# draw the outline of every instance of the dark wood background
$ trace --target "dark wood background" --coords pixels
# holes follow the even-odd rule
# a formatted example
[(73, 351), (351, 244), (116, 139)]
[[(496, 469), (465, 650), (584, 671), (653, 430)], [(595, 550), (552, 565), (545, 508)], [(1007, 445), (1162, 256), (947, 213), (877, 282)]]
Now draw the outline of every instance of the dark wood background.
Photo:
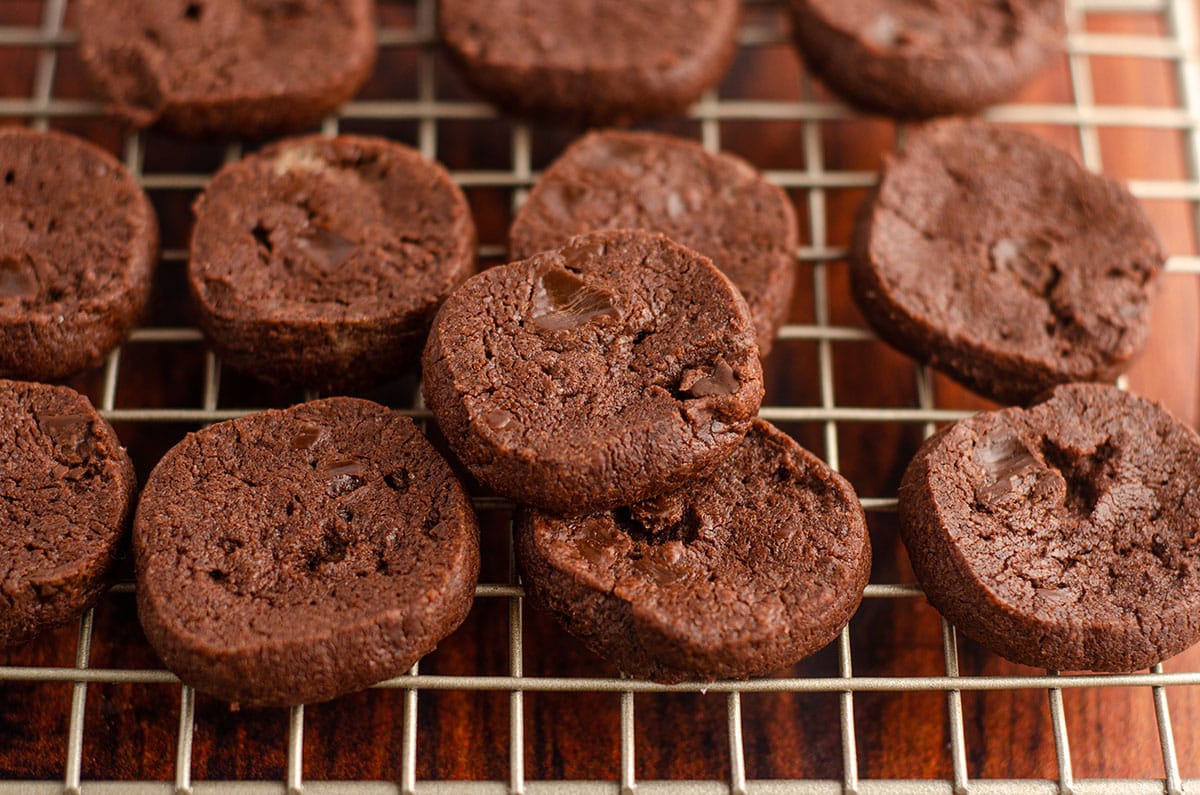
[[(95, 684), (88, 688), (83, 755), (83, 779), (173, 780), (179, 686)], [(616, 779), (619, 772), (619, 697), (614, 694), (529, 693), (525, 697), (525, 765), (528, 779)], [(842, 778), (837, 695), (764, 692), (742, 696), (745, 743), (749, 778)], [(1076, 778), (1150, 778), (1163, 776), (1151, 691), (1145, 687), (1068, 690), (1063, 694)], [(306, 709), (304, 771), (305, 779), (399, 779), (402, 692), (375, 690)], [(417, 775), (421, 779), (507, 779), (509, 769), (507, 692), (420, 692)], [(945, 693), (858, 693), (854, 701), (861, 778), (951, 778)], [(730, 762), (723, 695), (649, 694), (636, 697), (638, 779), (728, 779)], [(968, 771), (973, 778), (1054, 778), (1057, 773), (1045, 690), (963, 693)], [(193, 777), (202, 780), (283, 778), (287, 711), (233, 711), (219, 701), (197, 698)], [(1130, 374), (1131, 388), (1161, 400), (1194, 425), (1198, 417), (1197, 281), (1194, 275), (1171, 274), (1158, 300), (1149, 352)], [(60, 779), (64, 772), (71, 685), (0, 682), (0, 779)], [(944, 673), (939, 619), (921, 599), (867, 600), (850, 625), (855, 675), (939, 675)], [(200, 343), (126, 345), (119, 370), (117, 408), (200, 407), (204, 350)], [(877, 342), (834, 342), (833, 347), (837, 405), (916, 407), (913, 364)], [(921, 425), (871, 422), (838, 425), (842, 468), (863, 497), (890, 496), (921, 437)], [(421, 665), (423, 674), (507, 674), (507, 601), (480, 598), (465, 624)], [(1140, 127), (1131, 125), (1098, 129), (1105, 172), (1126, 179), (1187, 180), (1183, 131)], [(1098, 105), (1177, 107), (1180, 100), (1174, 63), (1106, 55), (1089, 59)], [(721, 89), (721, 98), (828, 99), (821, 86), (807, 87), (796, 56), (785, 43), (744, 49)], [(438, 155), (451, 169), (511, 168), (511, 123), (504, 120), (442, 120), (438, 125)], [(722, 145), (765, 169), (804, 169), (802, 121), (722, 121)], [(138, 628), (131, 593), (106, 596), (96, 611), (92, 667), (158, 668)], [(604, 676), (616, 674), (533, 610), (526, 610), (524, 670), (530, 676)], [(895, 139), (894, 125), (879, 118), (821, 122), (820, 135), (828, 171), (874, 170)], [(816, 342), (780, 342), (767, 363), (769, 405), (820, 405)], [(179, 142), (153, 132), (146, 136), (146, 173), (209, 172), (221, 163), (222, 144)], [(363, 96), (375, 100), (416, 97), (419, 48), (387, 47)], [(1170, 687), (1168, 693), (1183, 776), (1200, 777), (1200, 690)], [(869, 514), (875, 553), (873, 583), (911, 582), (912, 576), (890, 512)], [(1196, 254), (1195, 205), (1182, 199), (1145, 202), (1172, 254)], [(143, 478), (166, 449), (194, 425), (119, 423)], [(0, 665), (73, 665), (76, 629), (66, 628), (0, 655)], [(190, 325), (180, 261), (168, 261), (161, 268), (150, 326)], [(508, 187), (469, 188), (483, 244), (502, 245), (511, 213)], [(195, 190), (152, 190), (168, 249), (185, 248)], [(222, 408), (285, 405), (301, 398), (226, 371), (219, 402)], [(27, 98), (36, 72), (37, 49), (0, 46), (0, 95)], [(507, 576), (507, 515), (484, 514), (484, 582), (503, 582)], [(862, 188), (826, 189), (829, 244), (845, 245)], [(1021, 103), (1074, 102), (1065, 55), (1016, 100)], [(1158, 14), (1094, 14), (1084, 20), (1090, 32), (1168, 34)], [(120, 155), (121, 131), (103, 118), (54, 117), (51, 126), (85, 135)], [(849, 296), (843, 262), (827, 266), (833, 324), (863, 326)], [(90, 96), (72, 46), (61, 47), (54, 97), (74, 100)], [(1032, 673), (961, 640), (961, 668), (965, 675)], [(361, 119), (341, 123), (342, 131), (380, 134), (416, 144), (416, 121)], [(37, 26), (43, 13), (41, 0), (2, 0), (0, 25)], [(534, 129), (534, 169), (542, 168), (572, 138), (571, 132)], [(814, 323), (813, 265), (803, 263), (792, 322)], [(829, 648), (781, 675), (834, 676), (837, 653)], [(936, 403), (943, 407), (985, 407), (986, 403), (939, 378)], [(437, 70), (439, 100), (472, 98), (439, 56)], [(1071, 125), (1038, 125), (1033, 130), (1079, 155), (1079, 132)], [(413, 3), (380, 2), (381, 20), (390, 27), (411, 27)], [(789, 423), (784, 427), (817, 453), (825, 453), (821, 423)], [(754, 25), (784, 29), (779, 11), (757, 3), (746, 15)], [(1166, 671), (1200, 671), (1200, 648), (1166, 662)], [(411, 393), (412, 379), (371, 395), (401, 405)], [(794, 190), (804, 241), (811, 242), (808, 194)], [(677, 119), (649, 126), (695, 137), (699, 122)], [(72, 382), (98, 400), (101, 376), (92, 373)]]

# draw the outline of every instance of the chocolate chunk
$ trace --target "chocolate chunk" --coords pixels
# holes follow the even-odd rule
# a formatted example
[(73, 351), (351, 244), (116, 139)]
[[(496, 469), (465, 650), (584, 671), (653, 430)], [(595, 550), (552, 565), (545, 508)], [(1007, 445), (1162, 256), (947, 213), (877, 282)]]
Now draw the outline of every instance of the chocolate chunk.
[(21, 643), (48, 629), (65, 624), (89, 608), (110, 585), (112, 567), (123, 546), (137, 488), (133, 465), (110, 427), (94, 410), (87, 398), (67, 388), (0, 379), (0, 649)]
[(1030, 407), (979, 414), (943, 430), (923, 446), (905, 474), (899, 496), (901, 529), (914, 569), (931, 603), (963, 632), (1004, 657), (1028, 665), (1063, 670), (1133, 671), (1166, 659), (1200, 640), (1200, 443), (1200, 437), (1158, 405), (1103, 384), (1076, 384), (1058, 387)]
[(158, 247), (158, 226), (151, 204), (135, 179), (111, 155), (75, 137), (8, 127), (0, 135), (0, 211), (0, 374), (46, 381), (60, 380), (98, 365), (128, 336), (148, 302)]
[[(246, 705), (291, 705), (330, 699), (404, 672), (461, 623), (471, 605), (479, 567), (478, 530), (468, 497), (450, 468), (408, 418), (365, 400), (333, 398), (217, 424), (189, 436), (164, 456), (145, 486), (134, 526), (138, 611), (146, 636), (167, 667), (196, 689)], [(312, 435), (314, 427), (323, 429), (319, 445), (297, 448), (292, 440)]]
[(909, 355), (929, 363), (981, 394), (1004, 403), (1023, 403), (1058, 383), (1115, 379), (1143, 349), (1149, 332), (1149, 305), (1165, 260), (1161, 244), (1138, 202), (1117, 182), (1085, 171), (1073, 158), (1028, 134), (975, 122), (949, 121), (932, 124), (912, 134), (903, 151), (886, 162), (878, 189), (860, 212), (851, 253), (852, 289), (859, 308), (881, 337)]
[[(572, 239), (564, 248), (480, 273), (457, 290), (439, 311), (424, 354), (424, 395), (451, 447), (475, 476), (502, 495), (553, 511), (576, 514), (611, 508), (664, 493), (710, 471), (740, 442), (762, 399), (762, 376), (746, 302), (706, 258), (663, 237), (640, 231), (611, 231)], [(681, 393), (679, 383), (698, 370), (691, 385), (711, 379), (700, 395)], [(588, 250), (604, 252), (603, 256), (578, 256)]]
[(762, 355), (769, 353), (779, 327), (787, 318), (794, 284), (798, 235), (794, 210), (785, 192), (770, 184), (745, 161), (727, 154), (712, 154), (693, 142), (657, 134), (608, 131), (588, 134), (571, 145), (546, 171), (518, 213), (509, 232), (513, 258), (523, 259), (560, 245), (571, 236), (606, 228), (642, 228), (660, 233), (713, 259), (718, 268), (740, 289), (751, 310)]
[(280, 142), (220, 171), (197, 202), (188, 273), (190, 286), (200, 311), (200, 323), (223, 362), (267, 380), (334, 391), (373, 386), (398, 376), (417, 360), (435, 310), (444, 298), (475, 269), (475, 231), (467, 202), (444, 169), (407, 147), (377, 137), (298, 138)]
[(770, 673), (816, 651), (833, 640), (857, 608), (868, 579), (871, 557), (865, 517), (851, 485), (771, 425), (757, 419), (740, 445), (715, 471), (665, 496), (618, 510), (569, 519), (529, 510), (519, 515), (516, 552), (530, 601), (558, 617), (566, 629), (627, 674), (667, 682), (737, 678)]
[(739, 16), (738, 0), (691, 0), (687, 3), (658, 0), (443, 0), (438, 4), (440, 36), (465, 77), (475, 88), (507, 110), (558, 124), (598, 125), (681, 113), (706, 89), (716, 85), (734, 57)]
[(867, 109), (901, 117), (923, 117), (971, 113), (1010, 97), (1037, 74), (1061, 50), (1065, 29), (1063, 0), (1016, 0), (1000, 3), (983, 3), (972, 0), (791, 0), (795, 41), (809, 68), (844, 98)]
[(137, 128), (159, 123), (175, 132), (191, 136), (267, 136), (310, 128), (354, 95), (370, 75), (376, 56), (374, 4), (369, 0), (82, 0), (79, 11), (80, 55), (96, 87), (107, 98), (112, 112)]

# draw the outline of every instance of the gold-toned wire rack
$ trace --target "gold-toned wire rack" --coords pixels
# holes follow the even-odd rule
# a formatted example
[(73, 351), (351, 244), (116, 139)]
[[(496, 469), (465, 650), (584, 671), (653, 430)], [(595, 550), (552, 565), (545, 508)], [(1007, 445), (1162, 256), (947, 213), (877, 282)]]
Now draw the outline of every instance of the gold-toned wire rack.
[[(50, 682), (72, 686), (62, 778), (48, 781), (0, 781), (0, 795), (23, 793), (397, 793), (680, 793), (907, 793), (912, 794), (1062, 793), (1126, 795), (1200, 793), (1200, 779), (1183, 779), (1165, 688), (1200, 686), (1200, 670), (1142, 672), (1123, 675), (960, 675), (956, 630), (942, 620), (943, 676), (855, 676), (849, 626), (836, 642), (836, 674), (669, 686), (620, 678), (524, 676), (523, 593), (510, 560), (508, 580), (479, 584), (476, 599), (507, 601), (507, 671), (504, 675), (420, 673), (420, 667), (376, 687), (403, 691), (400, 776), (391, 782), (304, 781), (304, 707), (290, 710), (284, 780), (204, 782), (191, 778), (196, 695), (166, 670), (92, 667), (93, 610), (80, 619), (74, 666), (0, 665), (0, 688)], [(985, 114), (993, 121), (1073, 129), (1084, 165), (1101, 170), (1101, 130), (1117, 127), (1177, 131), (1183, 138), (1186, 178), (1133, 180), (1130, 189), (1142, 199), (1186, 202), (1193, 232), (1200, 202), (1200, 68), (1194, 0), (1076, 0), (1068, 3), (1067, 61), (1072, 102), (1002, 105)], [(705, 147), (719, 151), (725, 123), (784, 122), (797, 125), (803, 168), (767, 170), (768, 179), (793, 192), (807, 216), (806, 242), (797, 253), (797, 264), (811, 274), (812, 321), (783, 326), (780, 339), (815, 344), (819, 381), (814, 404), (775, 400), (760, 415), (774, 422), (818, 424), (826, 459), (834, 468), (840, 467), (839, 424), (867, 423), (918, 425), (927, 429), (971, 414), (965, 409), (936, 407), (930, 371), (916, 366), (916, 406), (841, 405), (835, 397), (835, 345), (873, 339), (863, 327), (833, 323), (830, 308), (830, 269), (840, 266), (846, 250), (829, 242), (827, 194), (832, 190), (869, 188), (877, 179), (874, 170), (827, 170), (821, 126), (859, 118), (842, 104), (819, 97), (808, 83), (801, 99), (768, 99), (707, 93), (687, 114)], [(179, 685), (174, 781), (85, 781), (84, 758), (85, 715), (89, 684)], [(525, 776), (525, 693), (599, 691), (619, 694), (619, 769), (610, 781), (533, 781)], [(836, 697), (842, 773), (839, 779), (773, 781), (747, 778), (742, 718), (742, 693), (828, 693)], [(500, 119), (494, 107), (475, 99), (439, 96), (434, 0), (410, 0), (380, 29), (379, 46), (414, 53), (415, 91), (409, 98), (355, 99), (323, 123), (322, 132), (333, 134), (354, 122), (399, 122), (413, 125), (416, 147), (429, 158), (438, 158), (439, 124)], [(635, 693), (698, 690), (724, 696), (729, 768), (722, 779), (698, 781), (639, 781), (635, 776)], [(1075, 778), (1063, 702), (1066, 689), (1145, 687), (1152, 698), (1161, 756), (1160, 776), (1124, 780)], [(418, 781), (418, 701), (427, 691), (495, 691), (508, 695), (508, 777), (491, 781)], [(853, 699), (861, 692), (927, 691), (945, 695), (951, 777), (925, 780), (861, 779)], [(996, 780), (969, 777), (963, 692), (1037, 690), (1047, 693), (1057, 770), (1054, 778)], [(39, 24), (19, 23), (0, 7), (0, 56), (5, 49), (30, 53), (28, 94), (0, 97), (0, 119), (46, 129), (72, 120), (102, 118), (104, 109), (94, 100), (55, 92), (61, 54), (76, 47), (79, 34), (66, 26), (67, 0), (2, 0), (38, 7)], [(170, 407), (139, 405), (121, 389), (123, 352), (142, 345), (199, 347), (202, 335), (192, 326), (152, 325), (137, 329), (128, 343), (109, 357), (92, 395), (104, 417), (122, 426), (197, 426), (246, 414), (258, 407), (230, 405), (222, 400), (222, 384), (236, 379), (206, 350), (194, 404)], [(1150, 59), (1169, 65), (1178, 102), (1172, 107), (1099, 104), (1094, 99), (1092, 59), (1106, 57)], [(511, 123), (507, 169), (450, 168), (461, 187), (504, 190), (515, 208), (537, 177), (530, 125)], [(146, 166), (146, 134), (128, 134), (120, 139), (125, 163), (151, 195), (202, 189), (214, 168), (167, 172)], [(739, 39), (742, 50), (781, 45), (787, 37), (783, 13), (761, 0), (752, 1)], [(1085, 27), (1088, 14), (1128, 13), (1156, 19), (1163, 33), (1097, 33)], [(923, 595), (913, 584), (872, 583), (865, 594), (869, 600), (912, 600)], [(1169, 273), (1199, 275), (1200, 257), (1193, 251), (1172, 251)], [(162, 254), (163, 268), (181, 268), (187, 250), (169, 241)], [(864, 497), (868, 512), (894, 511), (894, 495)], [(422, 420), (430, 416), (410, 387), (405, 413)], [(475, 500), (480, 511), (507, 511), (508, 503), (486, 495)], [(242, 156), (243, 145), (229, 144), (217, 160), (227, 162)], [(484, 244), (481, 259), (503, 257), (503, 244)], [(129, 594), (133, 584), (123, 582), (113, 591)]]

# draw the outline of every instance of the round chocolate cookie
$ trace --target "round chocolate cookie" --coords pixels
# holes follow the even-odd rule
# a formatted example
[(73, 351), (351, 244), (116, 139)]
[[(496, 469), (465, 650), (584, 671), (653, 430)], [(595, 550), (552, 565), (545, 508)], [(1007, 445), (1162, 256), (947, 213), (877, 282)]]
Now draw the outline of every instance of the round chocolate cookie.
[(355, 94), (370, 75), (376, 54), (373, 0), (82, 0), (79, 12), (80, 55), (92, 79), (110, 103), (110, 110), (137, 128), (159, 123), (176, 133), (191, 136), (265, 136), (312, 127)]
[(903, 477), (899, 497), (901, 531), (915, 571), (933, 605), (966, 634), (1004, 657), (1024, 664), (1061, 670), (1129, 671), (1144, 668), (1180, 652), (1200, 639), (1200, 437), (1156, 404), (1101, 384), (1077, 384), (1058, 387), (1028, 409), (1013, 408), (977, 415), (943, 430), (923, 446)]
[(405, 146), (379, 138), (312, 136), (280, 142), (219, 171), (196, 204), (188, 273), (191, 290), (200, 311), (200, 325), (225, 363), (271, 381), (332, 390), (369, 387), (392, 378), (417, 360), (433, 316), (443, 299), (474, 271), (476, 238), (469, 207), (444, 168)]
[(795, 254), (798, 244), (797, 222), (791, 202), (782, 190), (768, 183), (746, 161), (728, 154), (711, 154), (697, 143), (658, 134), (611, 132), (591, 133), (572, 144), (545, 172), (514, 220), (510, 233), (511, 255), (518, 260), (557, 246), (571, 236), (602, 228), (643, 228), (656, 231), (707, 256), (736, 284), (746, 299), (756, 328), (760, 353), (765, 357), (789, 311), (795, 276)]
[(554, 123), (585, 124), (624, 123), (653, 116), (681, 114), (704, 91), (718, 83), (734, 57), (739, 16), (739, 0), (692, 0), (684, 4), (667, 0), (440, 0), (438, 21), (442, 39), (467, 80), (479, 91), (508, 110)]
[(469, 499), (450, 468), (409, 419), (371, 402), (335, 397), (218, 424), (189, 435), (163, 458), (146, 483), (134, 523), (138, 610), (146, 636), (167, 667), (197, 689), (239, 704), (279, 706), (327, 700), (402, 673), (459, 625), (470, 609), (479, 568), (478, 529)]
[(110, 571), (122, 545), (135, 498), (136, 480), (133, 465), (110, 426), (98, 415), (86, 397), (64, 387), (0, 379), (0, 648), (23, 642), (45, 630), (64, 624), (91, 606), (108, 587)]
[(879, 335), (904, 352), (939, 369), (983, 395), (1005, 403), (1023, 403), (1057, 383), (1113, 379), (1144, 347), (1149, 331), (1149, 303), (1165, 258), (1157, 236), (1137, 201), (1117, 182), (1085, 171), (1073, 158), (1031, 135), (977, 122), (939, 122), (914, 133), (903, 151), (886, 162), (879, 187), (860, 212), (851, 253), (852, 290), (858, 306)]
[(1007, 0), (1003, 2), (980, 2), (976, 0), (790, 0), (793, 13), (793, 30), (799, 51), (810, 69), (840, 95), (863, 108), (905, 118), (971, 113), (1012, 96), (1062, 50), (1065, 28), (1063, 0)]
[(0, 375), (40, 380), (59, 380), (102, 363), (109, 353), (127, 337), (148, 302), (158, 247), (158, 226), (151, 204), (131, 174), (109, 154), (79, 139), (61, 134), (9, 128), (0, 130)]
[(574, 238), (562, 248), (479, 273), (454, 293), (438, 313), (424, 353), (424, 395), (450, 445), (473, 474), (495, 491), (523, 503), (559, 513), (576, 515), (615, 507), (666, 493), (710, 471), (738, 445), (759, 407), (763, 393), (762, 374), (748, 310), (736, 288), (704, 257), (659, 235), (635, 230), (601, 232)]
[(610, 512), (566, 519), (527, 510), (520, 516), (516, 549), (524, 584), (533, 603), (553, 613), (567, 630), (629, 675), (665, 682), (750, 677), (789, 665), (832, 642), (860, 604), (870, 571), (870, 544), (864, 513), (850, 484), (785, 434), (757, 419), (740, 445), (713, 473), (667, 495)]

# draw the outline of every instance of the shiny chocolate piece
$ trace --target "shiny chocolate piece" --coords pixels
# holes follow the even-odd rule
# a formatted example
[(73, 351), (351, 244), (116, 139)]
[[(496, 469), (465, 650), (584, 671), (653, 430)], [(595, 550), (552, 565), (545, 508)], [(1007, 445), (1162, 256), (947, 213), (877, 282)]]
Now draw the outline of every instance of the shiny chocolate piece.
[(111, 351), (129, 335), (148, 303), (158, 248), (158, 225), (150, 202), (132, 175), (108, 153), (71, 135), (14, 128), (0, 129), (0, 376), (56, 382), (103, 363)]
[(450, 469), (409, 418), (371, 402), (349, 398), (332, 398), (216, 424), (191, 435), (165, 455), (146, 483), (133, 528), (139, 614), (148, 640), (170, 670), (198, 690), (244, 705), (291, 705), (327, 700), (402, 673), (460, 624), (472, 604), (479, 566), (478, 529), (468, 496)]
[(333, 391), (367, 388), (398, 377), (415, 363), (439, 302), (475, 270), (475, 231), (466, 200), (442, 166), (424, 159), (413, 149), (379, 138), (343, 136), (337, 138), (309, 137), (282, 141), (219, 171), (197, 204), (188, 280), (200, 312), (200, 324), (225, 363), (266, 380)]
[(643, 231), (612, 231), (574, 238), (560, 249), (479, 273), (451, 296), (437, 316), (423, 357), (424, 397), (454, 451), (477, 478), (506, 497), (553, 511), (575, 514), (607, 509), (664, 493), (710, 471), (738, 445), (762, 399), (762, 375), (747, 306), (735, 287), (704, 257), (669, 240)]
[(114, 564), (123, 547), (136, 493), (136, 480), (132, 463), (110, 427), (94, 410), (87, 398), (67, 388), (34, 383), (0, 380), (0, 571), (0, 648), (10, 647), (75, 618), (95, 602), (110, 584)]
[(1103, 384), (1076, 384), (1057, 387), (1030, 407), (982, 413), (944, 429), (922, 447), (904, 475), (899, 494), (900, 529), (914, 569), (930, 602), (965, 634), (1006, 658), (1031, 666), (1061, 670), (1131, 671), (1148, 667), (1179, 652), (1200, 639), (1200, 437), (1158, 405)]
[(758, 419), (732, 455), (708, 475), (662, 497), (603, 513), (568, 519), (528, 509), (519, 516), (516, 551), (530, 602), (553, 613), (567, 630), (627, 674), (663, 682), (741, 678), (769, 673), (816, 651), (833, 640), (858, 607), (868, 578), (871, 558), (865, 517), (853, 490), (846, 481), (780, 431)]

